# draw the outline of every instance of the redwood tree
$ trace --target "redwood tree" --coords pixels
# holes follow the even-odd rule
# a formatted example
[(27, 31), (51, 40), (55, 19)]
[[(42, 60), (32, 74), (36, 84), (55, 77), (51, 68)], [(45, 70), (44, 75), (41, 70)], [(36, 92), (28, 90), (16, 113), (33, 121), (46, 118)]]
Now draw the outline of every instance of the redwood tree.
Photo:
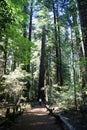
[(42, 39), (41, 52), (40, 66), (39, 76), (39, 80), (38, 91), (38, 99), (41, 98), (42, 98), (43, 102), (45, 100), (44, 87), (44, 82), (45, 68), (45, 45), (46, 37), (45, 30), (45, 26), (43, 26), (42, 33)]
[(85, 103), (87, 95), (86, 94), (84, 90), (84, 87), (86, 90), (87, 84), (87, 0), (83, 1), (81, 0), (77, 0), (78, 7), (79, 11), (80, 20), (82, 33), (83, 42), (84, 48), (83, 56), (84, 60), (85, 60), (83, 64), (84, 64), (84, 67), (82, 69), (82, 80), (83, 94), (83, 99), (84, 103)]

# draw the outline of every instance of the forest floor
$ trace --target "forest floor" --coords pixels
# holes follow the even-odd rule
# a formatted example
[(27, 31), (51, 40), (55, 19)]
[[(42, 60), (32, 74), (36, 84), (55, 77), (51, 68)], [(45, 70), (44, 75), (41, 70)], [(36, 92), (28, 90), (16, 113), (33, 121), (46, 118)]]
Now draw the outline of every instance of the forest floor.
[[(15, 120), (16, 121), (11, 121), (7, 123), (7, 124), (4, 128), (2, 127), (4, 129), (1, 129), (1, 126), (0, 129), (1, 130), (60, 130), (64, 130), (64, 129), (60, 121), (58, 120), (60, 119), (56, 120), (56, 118), (49, 114), (49, 110), (48, 112), (46, 108), (43, 104), (42, 106), (35, 104), (37, 105), (31, 106), (33, 107), (28, 106), (28, 107), (22, 115), (17, 117)], [(81, 113), (81, 111), (77, 110), (75, 110), (74, 108), (66, 109), (63, 110), (62, 108), (61, 111), (58, 107), (59, 110), (53, 113), (57, 114), (61, 114), (64, 118), (66, 120), (76, 129), (74, 130), (87, 130), (87, 113), (85, 112), (86, 113)]]
[(7, 129), (10, 130), (64, 130), (60, 127), (63, 127), (59, 124), (58, 123), (57, 121), (56, 123), (55, 117), (51, 116), (47, 110), (44, 106), (37, 106), (31, 109), (28, 109), (28, 110), (24, 112), (24, 114), (16, 119), (13, 125), (9, 128)]

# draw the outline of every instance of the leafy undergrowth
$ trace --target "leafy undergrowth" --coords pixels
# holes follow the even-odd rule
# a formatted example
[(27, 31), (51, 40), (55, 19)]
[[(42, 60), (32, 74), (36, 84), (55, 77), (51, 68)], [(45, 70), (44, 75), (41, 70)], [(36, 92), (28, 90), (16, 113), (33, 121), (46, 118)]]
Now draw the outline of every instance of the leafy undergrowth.
[(69, 121), (71, 125), (77, 130), (87, 130), (87, 113), (82, 113), (78, 110), (73, 109), (75, 108), (72, 108), (65, 110), (61, 112), (61, 116), (62, 114), (63, 116), (67, 121), (68, 119), (68, 123)]
[[(5, 115), (3, 115), (2, 110), (1, 108), (0, 111), (1, 109), (0, 114), (0, 128), (4, 127), (2, 128), (6, 129), (4, 128), (11, 128), (9, 127), (13, 125), (16, 118), (20, 116), (23, 112), (25, 109), (26, 113), (31, 107), (31, 105), (27, 103), (25, 105), (21, 106), (21, 111), (17, 111), (14, 116), (13, 113), (10, 113), (8, 118), (5, 117)], [(5, 109), (6, 109), (6, 108), (5, 107)]]

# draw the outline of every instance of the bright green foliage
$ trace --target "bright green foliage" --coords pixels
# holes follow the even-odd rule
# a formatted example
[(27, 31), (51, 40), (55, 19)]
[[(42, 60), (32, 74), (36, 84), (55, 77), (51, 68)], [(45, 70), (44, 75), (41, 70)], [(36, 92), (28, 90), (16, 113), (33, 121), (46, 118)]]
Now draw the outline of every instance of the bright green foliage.
[(27, 0), (23, 1), (8, 0), (6, 1), (1, 1), (0, 5), (1, 5), (0, 11), (1, 13), (0, 17), (1, 15), (0, 21), (1, 19), (0, 26), (1, 31), (2, 29), (0, 36), (3, 41), (2, 47), (3, 46), (5, 49), (5, 40), (4, 40), (6, 36), (8, 39), (8, 44), (6, 45), (8, 50), (8, 54), (11, 49), (13, 51), (14, 59), (16, 62), (21, 63), (27, 64), (29, 61), (29, 57), (30, 59), (32, 54), (29, 51), (30, 48), (35, 46), (34, 45), (34, 44), (30, 42), (29, 41), (28, 39), (23, 37), (23, 31), (24, 33), (23, 29), (22, 24), (24, 24), (27, 20), (29, 17), (28, 15), (23, 12), (23, 6), (27, 5)]
[(28, 79), (29, 75), (26, 71), (22, 70), (21, 67), (18, 67), (14, 72), (10, 72), (10, 74), (8, 75), (4, 75), (2, 78), (2, 80), (0, 84), (1, 88), (0, 86), (0, 96), (2, 100), (2, 98), (5, 99), (7, 101), (12, 101), (10, 102), (16, 103), (23, 95), (23, 89), (27, 88), (26, 87), (25, 85), (26, 83), (26, 79)]
[(35, 47), (34, 43), (31, 42), (26, 38), (22, 36), (22, 30), (17, 28), (17, 26), (11, 25), (9, 31), (7, 28), (7, 33), (9, 34), (7, 34), (9, 38), (9, 44), (8, 48), (9, 52), (11, 50), (13, 50), (14, 57), (17, 62), (27, 64), (29, 60), (29, 57), (30, 59), (32, 55), (29, 51), (30, 48), (33, 47), (31, 48)]
[(13, 17), (11, 8), (10, 8), (5, 0), (1, 0), (0, 3), (0, 41), (4, 35), (5, 32), (4, 32), (8, 24), (11, 24), (13, 20)]

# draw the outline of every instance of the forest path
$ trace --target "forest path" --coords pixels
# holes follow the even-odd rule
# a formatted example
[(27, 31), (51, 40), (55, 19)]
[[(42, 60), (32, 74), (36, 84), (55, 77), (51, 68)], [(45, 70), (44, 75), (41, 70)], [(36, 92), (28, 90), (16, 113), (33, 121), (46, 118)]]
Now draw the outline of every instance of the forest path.
[(49, 113), (45, 107), (39, 106), (37, 106), (35, 107), (30, 110), (26, 112), (24, 112), (24, 114), (18, 118), (16, 122), (10, 129), (11, 130), (62, 130), (59, 124), (57, 124), (54, 117), (50, 115), (49, 114)]

